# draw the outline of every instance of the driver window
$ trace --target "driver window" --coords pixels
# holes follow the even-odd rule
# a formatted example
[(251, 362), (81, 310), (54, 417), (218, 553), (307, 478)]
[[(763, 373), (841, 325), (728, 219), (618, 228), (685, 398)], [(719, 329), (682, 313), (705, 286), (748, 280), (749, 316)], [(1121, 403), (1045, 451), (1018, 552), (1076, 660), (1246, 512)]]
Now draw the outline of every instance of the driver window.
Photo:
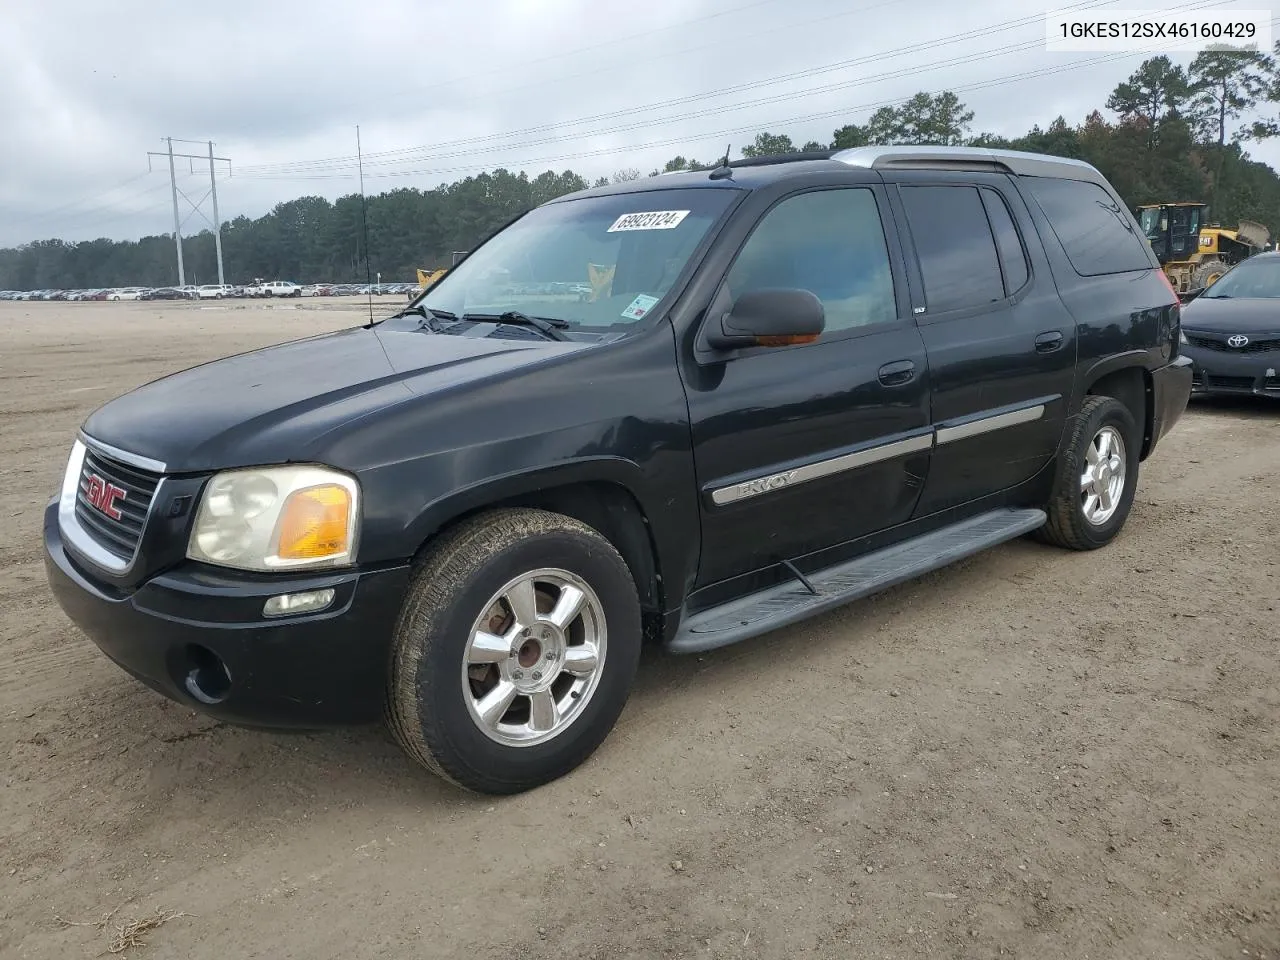
[(751, 234), (725, 280), (732, 300), (751, 290), (784, 287), (809, 290), (823, 302), (827, 333), (897, 320), (897, 312), (886, 239), (874, 193), (865, 187), (815, 191), (788, 198), (773, 208)]

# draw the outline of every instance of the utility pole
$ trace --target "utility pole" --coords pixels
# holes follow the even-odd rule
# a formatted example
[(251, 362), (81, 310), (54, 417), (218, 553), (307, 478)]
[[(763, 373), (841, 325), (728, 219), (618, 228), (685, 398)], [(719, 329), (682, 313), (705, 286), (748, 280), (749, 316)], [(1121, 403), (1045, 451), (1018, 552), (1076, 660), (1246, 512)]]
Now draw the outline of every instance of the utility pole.
[(213, 142), (209, 140), (209, 169), (210, 175), (214, 233), (219, 285), (225, 285), (222, 248), (220, 233), (220, 220), (218, 210), (216, 188), (216, 181), (214, 165)]
[[(216, 157), (213, 152), (213, 141), (195, 141), (178, 139), (178, 143), (197, 143), (208, 146), (208, 155), (174, 153), (173, 143), (176, 138), (165, 137), (167, 152), (147, 152), (149, 171), (152, 157), (167, 157), (168, 161), (173, 201), (175, 243), (177, 258), (179, 286), (186, 284), (182, 238), (182, 223), (178, 200), (179, 194), (190, 205), (192, 214), (199, 214), (213, 228), (219, 284), (225, 284), (225, 279), (220, 231), (220, 220), (217, 203), (215, 162), (231, 163), (229, 158)], [(208, 161), (210, 172), (210, 190), (197, 201), (192, 201), (177, 184), (174, 158)], [(201, 208), (206, 198), (212, 198), (213, 219), (210, 223)]]
[(174, 237), (177, 255), (178, 283), (180, 287), (185, 285), (185, 277), (180, 223), (173, 149), (171, 138), (166, 138), (168, 146), (168, 157), (171, 180), (171, 186), (174, 222)]

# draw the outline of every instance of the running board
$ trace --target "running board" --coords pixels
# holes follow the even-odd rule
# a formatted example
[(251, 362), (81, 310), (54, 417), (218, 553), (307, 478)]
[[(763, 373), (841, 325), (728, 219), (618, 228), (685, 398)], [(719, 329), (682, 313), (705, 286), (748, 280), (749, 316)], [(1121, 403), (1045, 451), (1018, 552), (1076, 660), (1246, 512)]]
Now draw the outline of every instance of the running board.
[(1046, 523), (1046, 513), (1039, 509), (997, 509), (802, 578), (796, 571), (799, 582), (787, 582), (693, 615), (683, 623), (667, 648), (676, 653), (696, 653), (735, 643), (789, 625), (878, 592), (1030, 532)]

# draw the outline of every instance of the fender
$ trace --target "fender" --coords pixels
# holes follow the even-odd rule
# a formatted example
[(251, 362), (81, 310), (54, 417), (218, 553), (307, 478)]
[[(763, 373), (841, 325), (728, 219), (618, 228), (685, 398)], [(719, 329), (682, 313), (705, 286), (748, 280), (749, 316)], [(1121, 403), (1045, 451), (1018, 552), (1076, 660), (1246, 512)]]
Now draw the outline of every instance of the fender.
[[(1099, 359), (1090, 366), (1077, 381), (1078, 392), (1073, 405), (1073, 416), (1093, 386), (1105, 378), (1122, 371), (1137, 370), (1141, 373), (1142, 389), (1140, 395), (1116, 397), (1131, 407), (1136, 404), (1142, 404), (1142, 415), (1138, 420), (1138, 425), (1142, 432), (1142, 445), (1139, 453), (1140, 459), (1145, 460), (1154, 445), (1153, 431), (1154, 404), (1152, 394), (1152, 368), (1159, 364), (1153, 364), (1152, 349), (1133, 349)], [(1071, 431), (1064, 431), (1063, 445)], [(1120, 391), (1128, 394), (1134, 391)]]
[(687, 583), (696, 569), (700, 537), (694, 488), (690, 486), (685, 496), (672, 497), (672, 490), (657, 490), (640, 465), (622, 457), (594, 456), (571, 459), (549, 466), (517, 470), (458, 487), (424, 505), (403, 530), (400, 552), (409, 557), (416, 555), (438, 532), (458, 519), (489, 506), (512, 501), (535, 500), (556, 488), (592, 483), (612, 484), (635, 500), (648, 535), (651, 562), (661, 584), (665, 610), (676, 609), (683, 602)]
[(1148, 373), (1160, 363), (1154, 362), (1149, 349), (1132, 349), (1098, 359), (1084, 371), (1077, 381), (1077, 407), (1091, 386), (1103, 377), (1122, 369), (1137, 367)]

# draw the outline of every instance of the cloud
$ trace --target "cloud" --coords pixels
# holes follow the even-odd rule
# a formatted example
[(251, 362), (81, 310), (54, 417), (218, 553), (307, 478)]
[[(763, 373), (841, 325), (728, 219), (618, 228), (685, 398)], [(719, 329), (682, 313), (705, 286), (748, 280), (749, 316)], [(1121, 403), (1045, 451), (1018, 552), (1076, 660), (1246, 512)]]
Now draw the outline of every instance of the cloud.
[[(498, 166), (531, 171), (571, 168), (591, 178), (626, 166), (648, 171), (676, 153), (707, 159), (765, 129), (823, 142), (844, 122), (864, 122), (876, 105), (906, 98), (918, 90), (956, 89), (976, 114), (974, 128), (1015, 136), (1060, 114), (1077, 123), (1144, 59), (1140, 54), (1034, 77), (1098, 55), (1046, 53), (1041, 11), (1010, 0), (982, 0), (961, 6), (945, 0), (657, 0), (640, 5), (569, 0), (487, 0), (481, 3), (424, 5), (411, 1), (228, 0), (212, 5), (171, 4), (153, 0), (8, 0), (0, 59), (0, 246), (42, 238), (134, 237), (173, 229), (166, 162), (146, 161), (165, 136), (214, 140), (219, 155), (232, 157), (232, 177), (218, 183), (222, 216), (260, 215), (276, 203), (308, 193), (332, 197), (356, 191), (355, 128), (359, 123), (370, 193), (405, 186), (427, 187)], [(208, 168), (185, 160), (178, 165), (180, 188), (194, 201), (208, 189)], [(206, 225), (183, 201), (184, 233)], [(1260, 160), (1280, 159), (1280, 148), (1268, 143), (1251, 151)], [(200, 144), (181, 144), (181, 152), (204, 152)]]

